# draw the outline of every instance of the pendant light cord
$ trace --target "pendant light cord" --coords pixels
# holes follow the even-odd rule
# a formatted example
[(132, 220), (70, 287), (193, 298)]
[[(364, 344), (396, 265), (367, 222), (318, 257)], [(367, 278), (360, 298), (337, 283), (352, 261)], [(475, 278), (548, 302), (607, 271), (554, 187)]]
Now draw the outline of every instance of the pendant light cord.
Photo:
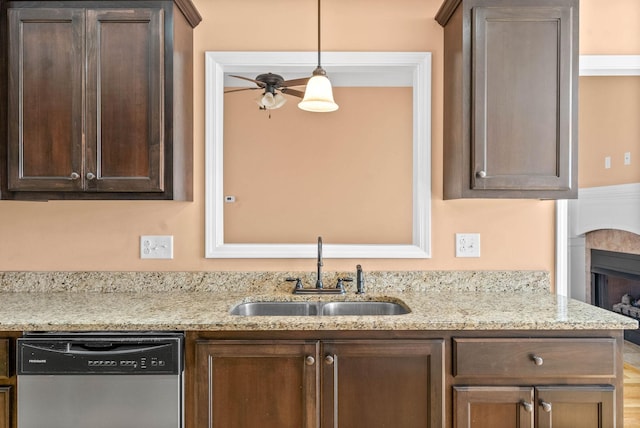
[(321, 68), (321, 0), (318, 0), (318, 11), (317, 15), (318, 23), (317, 27), (318, 35), (318, 68)]

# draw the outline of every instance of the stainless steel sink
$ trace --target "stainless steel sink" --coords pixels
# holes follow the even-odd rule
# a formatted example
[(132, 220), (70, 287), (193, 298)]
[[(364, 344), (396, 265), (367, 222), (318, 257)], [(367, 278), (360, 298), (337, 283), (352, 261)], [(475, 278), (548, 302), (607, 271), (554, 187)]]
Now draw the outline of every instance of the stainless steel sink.
[(396, 302), (370, 301), (352, 302), (338, 301), (340, 302), (303, 302), (295, 301), (293, 302), (252, 302), (237, 304), (230, 312), (231, 315), (247, 316), (359, 316), (400, 315), (409, 313), (411, 311), (405, 306)]
[(249, 316), (299, 316), (318, 315), (316, 303), (302, 302), (250, 302), (236, 305), (230, 312), (232, 315)]
[(400, 315), (409, 313), (409, 310), (404, 306), (398, 303), (394, 302), (362, 301), (364, 302), (333, 302), (325, 303), (322, 307), (322, 315), (329, 316), (354, 316), (377, 315)]

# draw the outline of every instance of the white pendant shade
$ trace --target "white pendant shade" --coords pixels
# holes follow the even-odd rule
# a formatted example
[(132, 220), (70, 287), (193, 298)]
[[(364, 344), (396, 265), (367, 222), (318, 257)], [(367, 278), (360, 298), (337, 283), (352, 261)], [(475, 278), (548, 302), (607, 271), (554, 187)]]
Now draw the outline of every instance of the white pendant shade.
[(298, 105), (300, 109), (312, 112), (329, 112), (337, 110), (339, 107), (334, 101), (331, 84), (328, 78), (323, 75), (314, 75), (307, 83), (304, 98)]
[(287, 101), (285, 97), (281, 93), (276, 93), (275, 96), (270, 92), (266, 92), (263, 96), (257, 98), (256, 102), (261, 108), (269, 110), (276, 109), (282, 107)]

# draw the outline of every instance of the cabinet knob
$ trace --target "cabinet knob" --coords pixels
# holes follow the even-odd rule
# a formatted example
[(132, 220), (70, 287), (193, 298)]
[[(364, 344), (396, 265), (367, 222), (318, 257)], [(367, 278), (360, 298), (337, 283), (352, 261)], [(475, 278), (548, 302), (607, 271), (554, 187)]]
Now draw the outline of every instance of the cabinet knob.
[(486, 171), (481, 170), (476, 173), (476, 177), (479, 178), (485, 178), (487, 176)]
[(76, 180), (80, 178), (80, 176), (77, 172), (73, 172), (70, 174), (70, 178), (73, 180)]
[(539, 356), (535, 355), (532, 355), (531, 357), (534, 362), (536, 366), (542, 366), (544, 362), (543, 358)]
[(540, 401), (540, 405), (542, 406), (543, 410), (544, 411), (548, 413), (552, 411), (552, 407), (551, 403), (549, 403), (544, 401)]
[(309, 366), (314, 365), (315, 363), (315, 358), (313, 356), (309, 355), (310, 356), (306, 356), (305, 360), (305, 364)]
[(530, 413), (533, 411), (533, 407), (532, 403), (526, 402), (527, 401), (522, 401), (521, 403), (525, 410), (526, 411)]
[(92, 180), (96, 178), (95, 174), (91, 173), (93, 172), (88, 172), (86, 175), (87, 180)]
[(324, 360), (326, 365), (332, 365), (334, 362), (334, 357), (331, 355), (327, 355)]

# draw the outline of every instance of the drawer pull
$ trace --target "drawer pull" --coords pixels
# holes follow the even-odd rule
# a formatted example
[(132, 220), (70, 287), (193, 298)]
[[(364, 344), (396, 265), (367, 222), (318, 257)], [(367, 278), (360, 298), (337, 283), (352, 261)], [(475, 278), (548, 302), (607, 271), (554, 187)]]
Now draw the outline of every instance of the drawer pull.
[(540, 401), (540, 405), (541, 405), (544, 411), (548, 413), (552, 411), (552, 407), (551, 403), (546, 402), (544, 401)]
[(531, 413), (533, 410), (533, 406), (531, 403), (524, 401), (521, 402), (521, 403), (524, 408), (526, 412)]
[(325, 364), (330, 365), (332, 365), (334, 362), (334, 357), (331, 355), (327, 355), (324, 360), (325, 360)]
[(543, 358), (537, 355), (532, 355), (531, 357), (534, 362), (536, 366), (542, 366), (544, 362)]
[(309, 366), (310, 366), (314, 365), (315, 361), (315, 358), (313, 356), (309, 355), (310, 356), (306, 356), (305, 360), (305, 364)]

